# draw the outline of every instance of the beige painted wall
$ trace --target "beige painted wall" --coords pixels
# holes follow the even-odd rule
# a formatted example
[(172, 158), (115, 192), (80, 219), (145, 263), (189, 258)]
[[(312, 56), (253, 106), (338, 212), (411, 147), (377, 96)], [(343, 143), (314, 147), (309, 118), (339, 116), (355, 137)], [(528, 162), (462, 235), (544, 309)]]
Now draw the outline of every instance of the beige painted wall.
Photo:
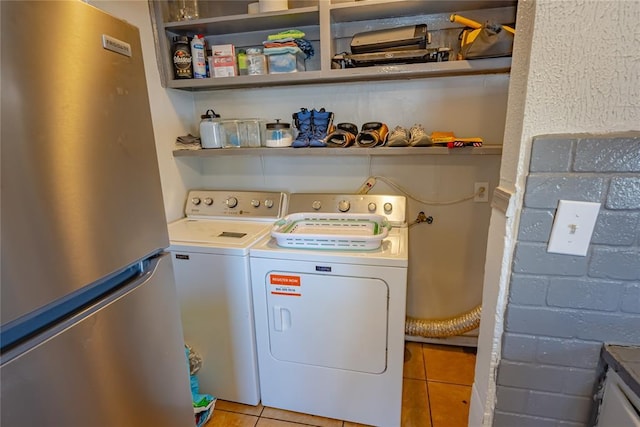
[[(264, 88), (193, 93), (160, 87), (148, 7), (145, 1), (110, 1), (91, 1), (91, 3), (140, 27), (167, 217), (171, 220), (181, 217), (186, 191), (191, 188), (248, 189), (267, 189), (291, 191), (315, 191), (354, 192), (369, 175), (381, 175), (392, 179), (417, 197), (437, 201), (459, 199), (472, 193), (474, 181), (488, 181), (493, 188), (498, 184), (499, 156), (439, 156), (383, 158), (379, 157), (261, 157), (250, 156), (198, 159), (174, 159), (171, 153), (175, 137), (190, 132), (196, 134), (200, 113), (211, 107), (228, 119), (256, 117), (290, 120), (291, 114), (301, 108), (325, 107), (334, 112), (336, 122), (347, 121), (360, 125), (367, 121), (385, 121), (389, 126), (421, 124), (428, 130), (452, 130), (462, 136), (481, 136), (490, 144), (500, 144), (503, 135), (509, 77), (505, 75), (493, 75), (399, 81)], [(410, 221), (422, 210), (435, 218), (434, 224), (414, 227), (411, 231), (409, 301), (409, 314), (419, 317), (449, 317), (480, 304), (482, 289), (482, 272), (490, 210), (489, 205), (469, 202), (452, 206), (425, 206), (411, 201), (409, 208)], [(372, 191), (379, 193), (395, 191), (380, 182)]]
[[(481, 136), (490, 144), (502, 144), (509, 75), (488, 75), (392, 82), (379, 82), (248, 89), (195, 93), (196, 112), (212, 108), (224, 118), (262, 117), (271, 121), (278, 118), (291, 123), (291, 115), (302, 107), (318, 109), (324, 107), (335, 113), (335, 122), (351, 122), (359, 126), (368, 121), (383, 121), (392, 129), (396, 124), (408, 127), (418, 122), (428, 130), (454, 130), (458, 135)], [(265, 189), (298, 192), (355, 192), (370, 175), (380, 175), (391, 179), (418, 198), (436, 201), (456, 200), (472, 194), (474, 182), (490, 182), (491, 187), (497, 186), (500, 156), (417, 156), (390, 157), (320, 156), (314, 155), (307, 157), (266, 156), (262, 158), (248, 156), (178, 160), (201, 169), (204, 186), (212, 188)], [(409, 201), (409, 221), (415, 219), (421, 210), (435, 218), (432, 225), (422, 224), (410, 230), (408, 313), (414, 317), (431, 318), (451, 317), (472, 309), (481, 302), (484, 256), (490, 211), (489, 205), (470, 201), (450, 206), (432, 206)], [(398, 192), (380, 181), (371, 192), (380, 194)]]

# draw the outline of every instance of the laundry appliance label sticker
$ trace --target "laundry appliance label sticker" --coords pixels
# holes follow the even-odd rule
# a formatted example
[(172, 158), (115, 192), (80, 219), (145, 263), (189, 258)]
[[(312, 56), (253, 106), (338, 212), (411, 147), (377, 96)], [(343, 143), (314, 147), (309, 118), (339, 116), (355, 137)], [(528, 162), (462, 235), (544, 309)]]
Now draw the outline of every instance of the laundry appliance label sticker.
[(269, 277), (271, 289), (271, 294), (275, 295), (294, 296), (301, 296), (301, 283), (300, 276), (282, 275), (274, 274), (270, 274)]

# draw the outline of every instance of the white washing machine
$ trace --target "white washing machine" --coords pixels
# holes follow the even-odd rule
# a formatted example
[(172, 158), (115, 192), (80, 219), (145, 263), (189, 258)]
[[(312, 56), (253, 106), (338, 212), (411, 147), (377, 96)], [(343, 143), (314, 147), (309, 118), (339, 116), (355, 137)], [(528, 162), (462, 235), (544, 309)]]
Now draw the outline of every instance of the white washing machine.
[(405, 218), (406, 199), (401, 196), (315, 194), (290, 194), (288, 213), (303, 212), (337, 213), (341, 212), (385, 215), (394, 226), (378, 249), (365, 250), (287, 248), (279, 246), (274, 238), (268, 236), (250, 249), (250, 257), (262, 401), (263, 405), (371, 425), (389, 427), (400, 426), (401, 418), (405, 312), (408, 257), (408, 230)]
[(168, 225), (172, 256), (185, 340), (202, 358), (202, 366), (197, 375), (202, 393), (208, 393), (225, 400), (252, 405), (258, 404), (260, 400), (253, 309), (249, 270), (249, 248), (261, 238), (268, 234), (273, 223), (282, 216), (286, 208), (286, 194), (277, 192), (257, 192), (202, 190), (194, 190), (189, 192), (185, 210), (186, 217)]

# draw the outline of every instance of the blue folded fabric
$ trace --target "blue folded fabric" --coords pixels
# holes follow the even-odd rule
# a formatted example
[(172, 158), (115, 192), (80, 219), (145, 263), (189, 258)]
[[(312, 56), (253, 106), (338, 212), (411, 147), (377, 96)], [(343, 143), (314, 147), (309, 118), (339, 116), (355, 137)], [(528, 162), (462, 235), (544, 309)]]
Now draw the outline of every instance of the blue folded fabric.
[[(199, 427), (203, 426), (210, 418), (213, 412), (216, 400), (217, 400), (214, 396), (207, 394), (201, 394), (199, 390), (199, 383), (196, 375), (190, 375), (190, 385), (192, 397), (192, 403), (194, 411), (196, 426)], [(190, 366), (189, 357), (191, 351), (190, 347), (185, 346), (185, 352), (187, 364), (191, 372)]]
[(276, 47), (264, 48), (263, 51), (265, 55), (273, 55), (289, 53), (294, 54), (294, 55), (298, 53), (302, 52), (300, 48), (292, 46), (284, 46), (282, 47)]
[(311, 43), (307, 40), (303, 38), (299, 38), (294, 40), (298, 47), (303, 51), (305, 55), (305, 59), (307, 59), (313, 56), (314, 56), (314, 50)]

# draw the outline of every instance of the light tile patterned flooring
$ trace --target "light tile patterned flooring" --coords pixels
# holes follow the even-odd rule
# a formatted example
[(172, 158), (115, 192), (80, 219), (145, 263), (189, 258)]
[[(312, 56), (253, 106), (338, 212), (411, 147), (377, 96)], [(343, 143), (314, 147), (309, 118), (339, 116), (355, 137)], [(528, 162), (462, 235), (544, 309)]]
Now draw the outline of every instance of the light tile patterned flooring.
[[(405, 355), (403, 389), (402, 427), (466, 427), (468, 415), (475, 363), (475, 349), (408, 342), (405, 345)], [(218, 400), (212, 417), (205, 427), (295, 427), (303, 425), (325, 427), (364, 427), (360, 424), (298, 413), (262, 406), (250, 406)]]

